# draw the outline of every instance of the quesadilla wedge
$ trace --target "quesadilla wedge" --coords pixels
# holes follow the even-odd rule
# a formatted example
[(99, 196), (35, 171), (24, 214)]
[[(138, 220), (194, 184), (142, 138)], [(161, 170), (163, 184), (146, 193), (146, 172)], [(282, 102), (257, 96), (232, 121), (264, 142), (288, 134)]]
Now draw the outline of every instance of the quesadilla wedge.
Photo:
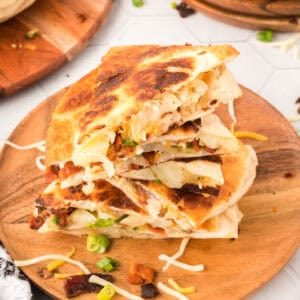
[[(240, 143), (238, 152), (221, 155), (221, 170), (222, 182), (207, 182), (200, 187), (198, 182), (184, 184), (181, 188), (171, 188), (158, 180), (142, 180), (115, 176), (111, 178), (97, 180), (93, 181), (93, 190), (88, 195), (84, 193), (82, 184), (62, 189), (57, 181), (53, 181), (40, 197), (36, 199), (35, 215), (32, 224), (36, 224), (35, 219), (43, 220), (39, 231), (43, 232), (52, 231), (61, 231), (72, 234), (99, 233), (114, 237), (126, 236), (141, 238), (166, 238), (187, 236), (200, 238), (215, 237), (236, 237), (238, 224), (242, 215), (235, 204), (247, 190), (253, 181), (257, 164), (255, 154), (251, 147), (247, 147)], [(178, 178), (173, 174), (175, 167), (167, 169), (169, 176)], [(211, 169), (212, 174), (207, 174), (207, 178), (216, 177), (215, 169)], [(198, 159), (189, 162), (181, 161), (180, 163), (184, 164), (199, 163)], [(212, 160), (199, 160), (210, 165)], [(177, 161), (170, 161), (170, 164), (175, 163)]]
[(237, 51), (229, 45), (215, 46), (151, 46), (133, 46), (112, 48), (104, 57), (99, 67), (70, 87), (57, 105), (48, 129), (46, 161), (47, 166), (71, 162), (76, 166), (85, 167), (91, 163), (101, 162), (111, 178), (114, 174), (114, 170), (111, 166), (110, 162), (118, 157), (118, 152), (122, 151), (122, 157), (134, 154), (137, 145), (150, 139), (161, 135), (169, 130), (173, 126), (179, 126), (188, 121), (195, 120), (202, 116), (211, 112), (221, 103), (227, 103), (241, 96), (241, 90), (231, 74), (224, 64), (238, 55)]

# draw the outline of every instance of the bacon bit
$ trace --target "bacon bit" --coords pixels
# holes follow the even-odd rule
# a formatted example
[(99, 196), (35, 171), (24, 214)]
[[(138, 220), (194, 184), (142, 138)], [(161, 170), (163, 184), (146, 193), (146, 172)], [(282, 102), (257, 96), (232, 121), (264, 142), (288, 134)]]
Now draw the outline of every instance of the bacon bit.
[(150, 151), (152, 152), (145, 152), (142, 154), (144, 158), (148, 161), (150, 165), (154, 165), (155, 163), (155, 158), (156, 152), (154, 151)]
[(64, 284), (64, 289), (67, 297), (69, 298), (77, 296), (83, 293), (98, 292), (99, 292), (102, 287), (99, 285), (92, 283), (88, 282), (91, 275), (95, 275), (100, 277), (108, 281), (113, 282), (115, 278), (111, 275), (107, 274), (103, 274), (91, 273), (93, 274), (83, 275), (78, 275), (72, 276), (67, 279)]
[(142, 166), (135, 164), (131, 164), (130, 166), (132, 170), (139, 170), (143, 167)]
[(121, 150), (122, 146), (122, 138), (120, 134), (117, 134), (116, 139), (115, 137), (114, 148), (116, 152), (119, 152)]
[(50, 183), (51, 182), (58, 178), (58, 176), (60, 169), (58, 165), (52, 165), (48, 167), (47, 168), (45, 177), (46, 183)]
[(62, 209), (52, 210), (51, 209), (52, 214), (56, 216), (58, 219), (58, 224), (60, 227), (64, 227), (68, 225), (68, 221), (67, 218), (70, 213), (73, 209), (69, 208), (60, 208)]
[(29, 218), (29, 225), (31, 229), (35, 229), (36, 230), (40, 228), (44, 223), (44, 219), (43, 218), (39, 216), (36, 217), (32, 215)]
[(294, 177), (294, 174), (291, 172), (286, 172), (284, 175), (285, 178), (290, 178)]
[(300, 104), (300, 97), (298, 97), (295, 102), (295, 104)]
[(188, 6), (187, 5), (187, 4), (183, 2), (181, 3), (177, 5), (176, 4), (176, 9), (179, 13), (180, 17), (185, 18), (193, 14), (195, 14), (195, 10), (192, 8)]
[(195, 151), (199, 151), (200, 149), (200, 147), (197, 141), (195, 140), (193, 140), (192, 143), (193, 148)]
[(206, 152), (211, 153), (215, 153), (217, 149), (213, 149), (206, 146), (203, 147), (203, 148)]
[(147, 229), (153, 232), (154, 233), (158, 234), (165, 235), (165, 230), (162, 228), (158, 227), (154, 227), (149, 224), (146, 224)]
[(146, 266), (142, 264), (132, 263), (131, 262), (129, 269), (128, 278), (128, 282), (131, 284), (137, 284), (152, 283), (154, 278), (154, 269)]
[(63, 180), (74, 174), (78, 173), (79, 172), (84, 169), (82, 167), (74, 166), (73, 162), (66, 162), (64, 166), (59, 172), (59, 176), (58, 174), (60, 180)]

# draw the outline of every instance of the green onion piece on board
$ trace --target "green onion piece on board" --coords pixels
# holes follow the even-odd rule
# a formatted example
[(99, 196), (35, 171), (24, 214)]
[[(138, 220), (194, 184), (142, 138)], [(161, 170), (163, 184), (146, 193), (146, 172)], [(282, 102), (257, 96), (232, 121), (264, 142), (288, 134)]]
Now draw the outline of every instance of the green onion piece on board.
[(102, 236), (88, 235), (87, 240), (87, 246), (86, 246), (88, 251), (96, 253), (105, 253), (108, 248), (110, 244), (110, 240), (105, 236), (101, 235)]
[(142, 7), (144, 5), (144, 1), (142, 0), (132, 0), (132, 4), (136, 7)]
[(273, 32), (270, 30), (267, 30), (263, 31), (257, 32), (256, 37), (257, 40), (264, 42), (272, 42), (273, 38)]
[(100, 291), (97, 295), (97, 300), (108, 300), (112, 299), (113, 295), (114, 297), (115, 291), (114, 289), (110, 284), (106, 284)]
[(106, 272), (109, 272), (115, 269), (119, 264), (119, 262), (118, 261), (113, 259), (109, 257), (105, 257), (96, 263), (96, 266)]

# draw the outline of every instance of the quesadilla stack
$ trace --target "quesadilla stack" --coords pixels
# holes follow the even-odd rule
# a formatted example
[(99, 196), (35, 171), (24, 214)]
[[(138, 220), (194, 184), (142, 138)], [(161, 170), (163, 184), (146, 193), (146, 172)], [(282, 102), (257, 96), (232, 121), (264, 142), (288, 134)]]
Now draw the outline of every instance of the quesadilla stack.
[(113, 47), (103, 59), (99, 67), (70, 87), (57, 105), (48, 129), (46, 144), (46, 179), (49, 185), (35, 202), (35, 208), (29, 225), (41, 232), (60, 231), (73, 234), (100, 233), (111, 237), (158, 238), (184, 237), (205, 238), (225, 238), (237, 237), (237, 228), (242, 215), (236, 204), (249, 187), (255, 177), (257, 160), (254, 150), (237, 140), (212, 111), (221, 103), (229, 103), (241, 95), (240, 88), (224, 64), (239, 54), (232, 46), (150, 46)]

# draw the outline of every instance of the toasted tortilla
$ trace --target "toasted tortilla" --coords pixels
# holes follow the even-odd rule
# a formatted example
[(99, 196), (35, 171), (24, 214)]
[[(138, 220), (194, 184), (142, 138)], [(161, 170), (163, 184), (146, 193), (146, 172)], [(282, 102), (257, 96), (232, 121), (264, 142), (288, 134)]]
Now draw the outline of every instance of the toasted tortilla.
[(98, 162), (101, 155), (103, 161), (118, 134), (124, 140), (128, 139), (137, 143), (145, 142), (149, 139), (167, 132), (171, 126), (175, 124), (180, 125), (189, 120), (195, 119), (210, 112), (222, 102), (228, 103), (241, 95), (241, 91), (230, 73), (223, 64), (239, 54), (233, 47), (227, 45), (217, 46), (162, 46), (149, 45), (147, 46), (133, 46), (112, 48), (103, 59), (99, 67), (70, 87), (59, 102), (52, 117), (47, 135), (47, 142), (46, 162), (47, 166), (72, 160), (75, 165), (85, 166), (92, 162)]

